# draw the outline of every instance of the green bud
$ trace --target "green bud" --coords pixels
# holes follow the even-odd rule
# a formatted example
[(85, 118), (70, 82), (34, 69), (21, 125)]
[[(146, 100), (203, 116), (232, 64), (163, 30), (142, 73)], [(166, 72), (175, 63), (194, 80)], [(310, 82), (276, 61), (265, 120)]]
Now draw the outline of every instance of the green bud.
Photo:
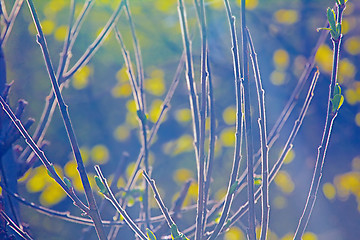
[(156, 240), (156, 237), (151, 230), (147, 228), (146, 231), (147, 231), (147, 235), (149, 240)]
[[(50, 172), (48, 168), (47, 171), (48, 175), (52, 178), (54, 178), (54, 177), (51, 172), (51, 170)], [(54, 167), (51, 163), (50, 168), (52, 168), (53, 171), (56, 172)]]
[(336, 19), (334, 10), (330, 8), (328, 8), (327, 11), (327, 16), (330, 27), (333, 31), (336, 31)]
[(98, 176), (95, 176), (95, 181), (98, 187), (100, 192), (103, 194), (109, 193), (108, 192), (105, 186), (101, 180)]
[(341, 88), (339, 84), (337, 82), (334, 89), (334, 93), (333, 94), (334, 96), (338, 94), (341, 95)]
[(71, 189), (73, 188), (72, 185), (71, 181), (66, 177), (64, 177), (64, 181), (68, 188)]
[(338, 94), (336, 94), (331, 101), (332, 101), (332, 112), (334, 112), (338, 110), (342, 105), (344, 101), (344, 97), (342, 95)]

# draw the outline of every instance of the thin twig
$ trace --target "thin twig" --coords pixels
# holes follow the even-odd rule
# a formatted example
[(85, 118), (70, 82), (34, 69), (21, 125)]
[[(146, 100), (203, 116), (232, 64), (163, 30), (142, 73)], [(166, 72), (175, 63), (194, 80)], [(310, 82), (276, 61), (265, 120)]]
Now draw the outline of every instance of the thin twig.
[(9, 34), (11, 31), (16, 18), (18, 14), (23, 3), (23, 0), (16, 0), (11, 11), (9, 16), (7, 18), (6, 15), (6, 10), (5, 5), (3, 2), (1, 5), (3, 11), (5, 8), (5, 12), (3, 12), (6, 22), (7, 23), (5, 28), (2, 33), (1, 31), (0, 34), (0, 47), (2, 47), (5, 45), (8, 38)]
[[(183, 0), (178, 0), (178, 10), (181, 30), (182, 32), (183, 45), (186, 55), (186, 80), (189, 93), (189, 97), (190, 107), (192, 115), (193, 130), (195, 150), (196, 152), (196, 156), (198, 156), (198, 146), (200, 126), (198, 102), (197, 97), (196, 91), (196, 87), (194, 81), (193, 64), (191, 46), (191, 41), (189, 37), (187, 22), (186, 13), (184, 5)], [(198, 158), (197, 161), (198, 164)]]
[[(65, 40), (63, 49), (65, 49), (65, 45), (68, 45), (66, 52), (64, 50), (60, 57), (59, 64), (57, 74), (58, 72), (57, 78), (60, 85), (60, 91), (62, 91), (65, 82), (62, 76), (63, 72), (67, 69), (71, 56), (72, 47), (74, 43), (77, 38), (79, 31), (85, 17), (90, 10), (93, 5), (94, 0), (87, 0), (82, 9), (73, 26), (69, 26), (68, 30), (71, 34), (71, 40), (69, 45)], [(34, 133), (33, 138), (38, 145), (42, 144), (45, 134), (52, 119), (53, 114), (55, 110), (56, 105), (54, 92), (51, 89), (50, 92), (46, 98), (46, 102), (39, 122)], [(18, 174), (21, 176), (28, 170), (28, 168), (32, 167), (33, 163), (36, 159), (33, 155), (30, 148), (27, 147), (22, 153), (19, 158), (20, 162), (26, 161), (26, 167), (23, 171)], [(64, 68), (62, 71), (59, 70), (62, 63), (64, 63), (65, 61)], [(69, 20), (69, 24), (72, 23), (70, 14)]]
[(204, 198), (205, 162), (205, 124), (206, 120), (207, 92), (207, 79), (208, 75), (207, 62), (208, 58), (207, 56), (208, 52), (207, 41), (206, 16), (204, 4), (204, 0), (193, 0), (197, 11), (198, 21), (200, 29), (201, 41), (201, 62), (200, 66), (201, 70), (200, 73), (201, 93), (199, 114), (200, 114), (199, 142), (197, 171), (198, 179), (198, 195), (197, 206), (198, 204), (196, 219), (196, 231), (195, 240), (201, 240), (203, 235), (203, 216), (205, 208), (204, 207)]
[(214, 157), (215, 153), (216, 135), (215, 130), (216, 132), (216, 128), (215, 105), (215, 101), (213, 93), (213, 88), (212, 77), (210, 68), (209, 55), (207, 55), (208, 59), (207, 61), (208, 77), (208, 106), (210, 126), (209, 133), (209, 147), (207, 160), (205, 168), (206, 175), (205, 179), (204, 192), (204, 204), (203, 223), (203, 227), (207, 226), (206, 225), (207, 219), (207, 207), (209, 199), (209, 194), (211, 178), (212, 177)]
[(80, 151), (74, 131), (71, 122), (68, 111), (68, 107), (65, 103), (61, 94), (59, 85), (56, 78), (47, 47), (46, 39), (45, 38), (32, 0), (27, 0), (34, 22), (38, 33), (37, 40), (42, 50), (44, 58), (49, 75), (52, 85), (60, 110), (71, 146), (77, 163), (78, 169), (85, 193), (89, 206), (89, 216), (93, 219), (98, 236), (101, 239), (107, 239), (101, 222), (101, 218), (98, 211), (94, 197), (84, 165)]
[(9, 218), (3, 210), (1, 210), (0, 213), (1, 217), (6, 221), (10, 228), (12, 228), (18, 235), (24, 239), (28, 240), (32, 240), (32, 238), (17, 225), (12, 221), (10, 217)]
[(83, 212), (88, 213), (89, 210), (87, 206), (86, 206), (79, 200), (75, 194), (72, 189), (68, 188), (64, 181), (62, 180), (55, 170), (51, 162), (49, 162), (44, 153), (35, 143), (29, 134), (25, 129), (20, 120), (16, 118), (15, 114), (14, 114), (10, 108), (1, 96), (0, 97), (0, 103), (3, 109), (9, 117), (21, 134), (30, 148), (33, 150), (42, 163), (47, 169), (51, 174), (51, 175), (54, 179), (63, 189), (67, 194), (73, 201), (75, 205), (79, 207)]
[(133, 231), (143, 240), (147, 240), (146, 236), (134, 222), (127, 213), (116, 200), (116, 199), (109, 186), (107, 183), (107, 181), (103, 175), (99, 166), (97, 164), (95, 167), (97, 174), (106, 190), (106, 192), (103, 192), (105, 198), (110, 201), (117, 211), (123, 216), (124, 220), (126, 223), (131, 229)]
[(245, 120), (244, 127), (246, 134), (245, 140), (246, 145), (247, 161), (247, 167), (248, 175), (247, 173), (248, 191), (249, 208), (248, 221), (248, 235), (250, 240), (256, 240), (255, 227), (255, 219), (254, 188), (253, 165), (254, 158), (253, 139), (252, 121), (252, 117), (250, 111), (251, 100), (250, 93), (249, 65), (248, 57), (249, 57), (248, 47), (248, 43), (246, 35), (246, 22), (245, 11), (246, 13), (245, 4), (245, 0), (241, 0), (241, 27), (242, 33), (243, 71), (243, 84), (245, 112)]
[[(300, 219), (294, 236), (294, 240), (300, 240), (306, 228), (312, 212), (316, 199), (317, 194), (322, 176), (322, 172), (325, 159), (334, 121), (336, 118), (338, 113), (338, 109), (333, 109), (332, 102), (334, 95), (334, 90), (337, 82), (337, 78), (339, 57), (340, 48), (342, 37), (341, 31), (339, 36), (337, 39), (331, 38), (333, 45), (333, 58), (332, 73), (329, 87), (329, 91), (327, 105), (327, 110), (325, 123), (324, 130), (320, 146), (318, 148), (318, 152), (315, 167), (311, 184), (305, 207), (304, 208), (302, 215)], [(342, 19), (342, 15), (345, 8), (345, 4), (338, 4), (337, 11), (337, 22), (341, 27)]]
[(236, 120), (235, 141), (235, 145), (232, 168), (228, 185), (227, 192), (224, 202), (223, 207), (219, 221), (209, 239), (212, 240), (216, 238), (220, 232), (223, 227), (226, 220), (228, 216), (235, 192), (234, 189), (238, 183), (236, 181), (237, 176), (241, 159), (242, 134), (243, 130), (243, 117), (241, 108), (242, 104), (242, 100), (241, 93), (242, 84), (240, 78), (241, 75), (240, 70), (239, 61), (238, 46), (236, 30), (235, 23), (235, 18), (232, 14), (230, 5), (229, 1), (225, 0), (224, 2), (228, 19), (229, 27), (231, 35), (232, 50), (233, 62), (234, 78), (236, 99)]
[(260, 240), (266, 240), (269, 222), (269, 215), (270, 209), (269, 200), (268, 177), (268, 154), (269, 148), (267, 144), (268, 140), (267, 139), (266, 120), (265, 99), (265, 92), (262, 86), (262, 82), (256, 53), (249, 30), (246, 27), (246, 34), (248, 38), (249, 42), (250, 50), (250, 55), (252, 63), (256, 86), (259, 109), (259, 118), (258, 120), (260, 137), (262, 166), (262, 184), (261, 188), (262, 194), (262, 214), (261, 227)]
[(87, 49), (82, 56), (74, 65), (70, 70), (63, 75), (63, 77), (64, 81), (72, 77), (78, 69), (87, 64), (91, 58), (99, 48), (103, 42), (105, 38), (110, 32), (114, 27), (120, 15), (122, 9), (125, 4), (125, 0), (122, 0), (112, 15), (109, 20), (100, 33), (94, 41)]
[[(292, 149), (294, 140), (297, 135), (299, 130), (302, 125), (303, 121), (314, 94), (314, 90), (319, 76), (319, 70), (314, 75), (307, 95), (301, 110), (297, 118), (294, 123), (292, 130), (284, 147), (281, 154), (271, 170), (269, 176), (269, 184), (274, 180), (276, 175), (280, 169), (288, 152)], [(247, 202), (238, 209), (238, 210), (229, 220), (228, 228), (230, 227), (241, 217), (248, 211), (249, 207), (249, 203)], [(255, 199), (258, 200), (261, 196), (261, 187), (256, 190)]]

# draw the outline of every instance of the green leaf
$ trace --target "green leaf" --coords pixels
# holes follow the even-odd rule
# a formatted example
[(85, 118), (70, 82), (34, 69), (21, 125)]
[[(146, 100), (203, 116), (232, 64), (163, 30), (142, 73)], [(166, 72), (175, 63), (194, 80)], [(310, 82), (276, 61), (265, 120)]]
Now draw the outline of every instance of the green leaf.
[(342, 28), (340, 23), (337, 23), (336, 27), (336, 31), (339, 37), (341, 34), (341, 30)]
[[(52, 178), (54, 178), (53, 173), (52, 175), (51, 170), (50, 172), (48, 168), (47, 171), (48, 175)], [(52, 168), (53, 171), (56, 172), (54, 167), (51, 163), (50, 168)]]
[(338, 94), (341, 95), (341, 88), (339, 84), (337, 82), (334, 89), (334, 93), (333, 94), (334, 96)]
[(336, 19), (334, 10), (330, 8), (328, 8), (327, 11), (327, 16), (330, 27), (333, 31), (336, 31)]
[(180, 233), (179, 235), (178, 229), (176, 224), (173, 224), (171, 227), (171, 233), (172, 239), (177, 239), (180, 237)]
[(72, 185), (71, 181), (66, 177), (64, 177), (64, 181), (68, 188), (71, 189), (73, 188)]
[(231, 186), (229, 192), (230, 195), (234, 193), (238, 186), (239, 182), (237, 179)]
[(147, 228), (146, 231), (147, 231), (147, 235), (149, 240), (156, 240), (156, 237), (151, 230)]
[(255, 176), (254, 179), (254, 184), (257, 185), (261, 185), (262, 181), (262, 177), (260, 176)]
[(95, 178), (95, 181), (98, 187), (100, 192), (103, 194), (109, 193), (108, 192), (105, 186), (101, 180), (98, 176), (93, 177)]
[(332, 102), (332, 112), (334, 112), (338, 110), (342, 105), (344, 101), (344, 97), (342, 95), (338, 94), (337, 94), (333, 97)]

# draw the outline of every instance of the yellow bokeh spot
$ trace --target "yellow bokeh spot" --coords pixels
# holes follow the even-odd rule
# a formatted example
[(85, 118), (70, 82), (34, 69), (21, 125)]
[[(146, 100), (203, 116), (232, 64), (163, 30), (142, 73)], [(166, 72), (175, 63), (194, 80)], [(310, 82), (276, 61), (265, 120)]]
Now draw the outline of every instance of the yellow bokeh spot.
[[(258, 5), (258, 0), (246, 0), (245, 3), (245, 7), (247, 10), (251, 10), (255, 9)], [(236, 2), (238, 6), (241, 6), (241, 1), (243, 0), (237, 0)]]
[(270, 76), (270, 79), (273, 84), (279, 86), (279, 85), (283, 85), (285, 82), (285, 73), (283, 72), (277, 71), (273, 71)]
[(330, 200), (334, 199), (334, 198), (336, 194), (336, 190), (334, 186), (330, 183), (324, 183), (322, 189), (324, 194), (326, 198)]
[(276, 196), (273, 201), (273, 203), (274, 207), (278, 209), (282, 209), (286, 207), (287, 206), (287, 202), (286, 198), (285, 198), (282, 196)]
[(126, 186), (126, 182), (125, 182), (124, 178), (120, 177), (117, 182), (117, 185), (115, 185), (119, 188), (124, 187)]
[(84, 192), (83, 185), (79, 174), (76, 175), (72, 177), (71, 178), (72, 184), (75, 190), (79, 192)]
[(52, 34), (53, 30), (54, 32), (55, 25), (54, 21), (48, 20), (44, 20), (41, 24), (44, 35), (48, 35)]
[(224, 8), (224, 4), (222, 0), (219, 0), (215, 1), (209, 2), (209, 6), (214, 9), (219, 10), (217, 9), (222, 9)]
[(322, 70), (328, 73), (330, 73), (332, 69), (332, 61), (333, 55), (332, 51), (330, 47), (324, 44), (320, 46), (316, 54), (315, 58), (316, 62)]
[(162, 70), (156, 69), (157, 70), (153, 70), (150, 75), (151, 77), (145, 80), (145, 90), (146, 90), (150, 93), (156, 96), (162, 96), (165, 91), (164, 73), (163, 72)]
[(353, 89), (347, 89), (345, 92), (345, 98), (347, 102), (351, 105), (355, 105), (359, 100), (360, 102), (360, 94), (356, 94), (358, 93)]
[(223, 115), (223, 119), (226, 124), (230, 125), (234, 125), (236, 121), (236, 111), (235, 107), (231, 106), (229, 107), (228, 107), (224, 110)]
[(80, 150), (80, 154), (81, 152), (82, 159), (85, 165), (86, 165), (87, 161), (88, 163), (89, 157), (89, 149), (86, 147), (81, 147)]
[(173, 176), (174, 180), (179, 183), (183, 183), (187, 181), (192, 178), (193, 178), (193, 172), (188, 169), (182, 168), (176, 170)]
[(186, 122), (190, 121), (192, 116), (191, 117), (191, 113), (190, 109), (181, 109), (177, 111), (175, 115), (176, 120), (180, 122)]
[(288, 194), (294, 191), (294, 187), (295, 189), (294, 184), (290, 176), (287, 172), (283, 171), (279, 171), (274, 180), (276, 184), (283, 192)]
[(48, 174), (46, 168), (42, 166), (41, 166), (33, 170), (34, 174), (26, 183), (26, 187), (29, 192), (37, 192), (41, 191), (45, 188), (48, 183), (47, 178)]
[(130, 163), (126, 169), (126, 175), (128, 179), (132, 174), (135, 169), (135, 165), (136, 166), (134, 162), (133, 162), (131, 163)]
[(291, 10), (281, 9), (274, 14), (275, 19), (280, 23), (284, 24), (289, 25), (293, 24), (297, 22), (299, 17), (298, 14), (299, 13), (295, 10)]
[(229, 147), (234, 146), (235, 142), (235, 135), (234, 128), (228, 128), (224, 130), (223, 130), (220, 135), (220, 139), (223, 145)]
[(102, 164), (107, 162), (109, 159), (109, 152), (106, 146), (100, 144), (95, 146), (94, 146), (91, 151), (91, 157), (94, 162), (98, 164)]
[(54, 205), (58, 203), (66, 197), (66, 194), (64, 190), (54, 181), (54, 182), (45, 188), (45, 190), (41, 193), (40, 197), (39, 201), (40, 200), (41, 205), (46, 206), (50, 206)]
[(56, 40), (61, 42), (65, 40), (67, 33), (67, 31), (68, 27), (64, 25), (60, 26), (55, 30), (54, 36)]
[(131, 95), (132, 91), (131, 85), (128, 83), (122, 83), (124, 84), (119, 84), (115, 86), (112, 90), (112, 96), (116, 98), (125, 97), (127, 97)]
[(71, 178), (72, 178), (78, 175), (77, 166), (76, 162), (74, 160), (70, 160), (72, 161), (67, 162), (64, 167), (64, 169), (65, 175)]
[(345, 77), (352, 78), (350, 79), (354, 78), (356, 72), (356, 68), (353, 63), (349, 61), (349, 60), (345, 58), (339, 62), (339, 72), (338, 74)]
[(246, 240), (245, 235), (239, 228), (235, 227), (231, 227), (225, 234), (224, 236), (224, 240)]
[(173, 153), (175, 155), (185, 152), (192, 151), (193, 149), (193, 137), (190, 135), (184, 134), (186, 135), (182, 135), (176, 142), (176, 146), (175, 149)]
[[(109, 40), (112, 33), (112, 31), (109, 31), (105, 36), (103, 39), (104, 42), (107, 42)], [(95, 37), (97, 37), (102, 34), (103, 28), (99, 28), (96, 33)]]
[(360, 37), (358, 36), (354, 36), (356, 37), (351, 37), (346, 40), (344, 46), (346, 51), (351, 54), (354, 55), (360, 54)]
[(174, 10), (175, 8), (176, 10), (177, 2), (175, 1), (168, 0), (166, 1), (155, 1), (154, 5), (156, 9), (165, 13), (168, 13)]
[(316, 240), (318, 239), (316, 235), (314, 233), (310, 232), (305, 232), (302, 237), (302, 240)]
[(350, 194), (351, 193), (355, 195), (356, 196), (359, 194), (360, 190), (360, 173), (358, 172), (350, 172), (335, 177), (334, 181), (338, 195), (343, 199), (347, 199)]
[(291, 162), (292, 162), (295, 157), (295, 153), (294, 150), (291, 149), (286, 155), (284, 159), (284, 163), (287, 164)]
[(293, 240), (293, 238), (294, 234), (290, 233), (286, 234), (283, 238), (282, 236), (281, 240)]
[(277, 69), (282, 70), (286, 69), (289, 65), (289, 55), (287, 51), (283, 49), (279, 49), (275, 51), (273, 55), (273, 60), (274, 64)]
[(48, 1), (48, 2), (45, 6), (43, 11), (45, 15), (49, 18), (54, 18), (57, 12), (61, 11), (63, 9), (68, 5), (67, 1), (63, 1), (53, 0), (52, 1)]
[(352, 169), (355, 171), (360, 171), (360, 156), (356, 156), (352, 161)]
[(128, 76), (128, 72), (126, 67), (124, 67), (120, 69), (116, 74), (116, 79), (121, 83), (123, 83), (128, 82), (129, 78)]
[(115, 130), (114, 133), (114, 135), (115, 139), (121, 142), (125, 141), (130, 135), (130, 131), (128, 127), (123, 125), (118, 126)]
[(32, 172), (32, 168), (31, 168), (29, 169), (28, 169), (24, 175), (20, 178), (19, 177), (18, 182), (23, 182), (27, 181), (30, 176)]
[(126, 105), (127, 109), (130, 113), (136, 113), (137, 111), (137, 109), (136, 104), (134, 100), (131, 100), (127, 101)]
[(219, 201), (222, 200), (223, 200), (227, 193), (227, 189), (225, 188), (223, 188), (219, 190), (215, 193), (215, 199)]
[(138, 123), (137, 116), (135, 113), (127, 112), (126, 117), (126, 124), (127, 122), (130, 126), (131, 127), (138, 127)]
[(93, 68), (87, 65), (83, 67), (74, 74), (74, 78), (73, 79), (72, 84), (75, 89), (81, 89), (85, 88), (88, 84), (88, 80), (89, 76), (93, 73)]
[(37, 31), (35, 25), (32, 23), (30, 23), (28, 27), (28, 30), (31, 35), (36, 35), (37, 33)]
[(154, 123), (156, 122), (159, 116), (161, 111), (161, 107), (163, 102), (161, 100), (158, 99), (154, 100), (151, 104), (151, 105), (149, 113), (149, 120)]

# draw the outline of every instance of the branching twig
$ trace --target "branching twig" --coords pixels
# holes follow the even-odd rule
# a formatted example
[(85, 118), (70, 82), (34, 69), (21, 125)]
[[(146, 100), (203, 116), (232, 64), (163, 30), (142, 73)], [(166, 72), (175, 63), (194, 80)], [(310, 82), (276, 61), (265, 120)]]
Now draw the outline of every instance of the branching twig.
[(244, 105), (245, 111), (245, 120), (244, 127), (246, 135), (245, 140), (246, 145), (247, 161), (247, 170), (248, 172), (247, 177), (248, 187), (249, 212), (248, 217), (249, 215), (248, 235), (250, 240), (256, 240), (255, 227), (254, 188), (253, 165), (254, 156), (253, 141), (253, 132), (251, 124), (252, 120), (250, 109), (251, 102), (250, 93), (249, 65), (248, 58), (249, 54), (248, 49), (248, 43), (246, 33), (245, 0), (241, 0), (241, 20), (242, 40), (243, 74)]
[(47, 69), (49, 74), (52, 85), (60, 110), (71, 146), (77, 163), (78, 169), (80, 176), (85, 192), (86, 197), (89, 204), (89, 216), (93, 219), (97, 233), (100, 239), (106, 239), (106, 238), (101, 221), (101, 218), (97, 209), (96, 203), (94, 197), (84, 165), (80, 151), (74, 131), (71, 122), (68, 111), (68, 107), (65, 103), (61, 94), (59, 85), (56, 78), (47, 47), (46, 39), (45, 38), (32, 0), (27, 0), (38, 34), (37, 36), (37, 40), (42, 50)]
[(267, 233), (269, 222), (269, 214), (270, 210), (269, 201), (268, 176), (268, 154), (269, 148), (267, 144), (268, 140), (267, 139), (266, 120), (265, 99), (265, 92), (262, 86), (262, 82), (256, 53), (249, 30), (246, 27), (246, 34), (248, 38), (249, 42), (250, 50), (250, 55), (252, 63), (256, 86), (258, 102), (259, 106), (259, 116), (260, 116), (258, 120), (260, 137), (262, 166), (262, 184), (261, 188), (262, 194), (262, 214), (261, 227), (260, 240), (266, 240)]
[(52, 178), (60, 185), (67, 194), (73, 201), (75, 205), (79, 207), (83, 212), (88, 213), (89, 211), (88, 207), (87, 207), (79, 200), (75, 194), (72, 189), (69, 188), (56, 172), (52, 164), (48, 160), (45, 155), (43, 151), (40, 150), (31, 137), (25, 129), (20, 120), (16, 118), (15, 114), (12, 111), (1, 96), (0, 97), (0, 103), (3, 109), (9, 117), (21, 134), (24, 138), (29, 147), (32, 149), (43, 164), (51, 174)]
[[(276, 175), (280, 169), (287, 154), (291, 150), (293, 146), (293, 142), (299, 130), (302, 125), (303, 120), (306, 114), (314, 94), (314, 90), (319, 76), (319, 71), (317, 71), (314, 76), (312, 81), (307, 95), (301, 110), (298, 117), (295, 121), (292, 130), (284, 147), (280, 156), (274, 165), (269, 175), (269, 185), (273, 181)], [(249, 203), (247, 202), (241, 206), (237, 212), (229, 219), (228, 227), (230, 227), (241, 217), (248, 211), (249, 207)], [(256, 191), (255, 198), (257, 200), (261, 197), (261, 187)]]
[(116, 200), (116, 199), (111, 190), (104, 176), (103, 175), (99, 166), (95, 166), (95, 169), (101, 183), (97, 181), (98, 186), (106, 199), (110, 201), (117, 211), (123, 216), (124, 220), (126, 223), (131, 229), (133, 231), (143, 240), (147, 240), (146, 236), (134, 222), (127, 213)]
[(199, 115), (200, 113), (200, 120), (198, 154), (197, 170), (198, 180), (198, 195), (197, 206), (198, 204), (196, 219), (196, 231), (195, 240), (201, 240), (203, 236), (203, 216), (205, 208), (204, 207), (204, 198), (205, 165), (205, 124), (206, 120), (207, 92), (207, 83), (208, 71), (207, 66), (208, 54), (207, 39), (206, 20), (206, 16), (204, 4), (204, 0), (194, 0), (195, 8), (196, 6), (201, 38), (201, 70), (200, 74), (201, 84), (201, 93)]
[(1, 217), (6, 221), (10, 228), (11, 228), (20, 236), (24, 239), (28, 240), (32, 240), (32, 238), (18, 226), (12, 221), (10, 217), (9, 218), (3, 210), (1, 210), (0, 213)]
[(232, 15), (230, 6), (229, 1), (225, 0), (224, 2), (228, 19), (229, 26), (231, 35), (232, 49), (234, 75), (235, 79), (236, 107), (236, 121), (235, 144), (233, 164), (227, 190), (227, 193), (225, 197), (223, 209), (219, 221), (209, 239), (212, 240), (216, 238), (220, 232), (223, 227), (226, 220), (228, 216), (233, 199), (234, 193), (238, 183), (236, 180), (238, 173), (241, 157), (242, 136), (243, 128), (243, 117), (241, 108), (242, 104), (242, 95), (241, 91), (242, 85), (240, 78), (241, 74), (240, 72), (239, 59), (237, 37), (235, 25), (235, 17)]
[[(345, 7), (345, 3), (337, 4), (337, 23), (341, 28), (336, 39), (332, 32), (332, 35), (331, 39), (333, 44), (333, 58), (332, 73), (329, 88), (326, 117), (323, 135), (320, 146), (318, 148), (318, 152), (315, 167), (311, 184), (305, 207), (303, 211), (302, 215), (300, 219), (294, 236), (294, 240), (300, 240), (306, 228), (312, 212), (314, 206), (322, 175), (322, 171), (332, 130), (333, 124), (338, 112), (340, 105), (335, 106), (333, 101), (335, 96), (334, 90), (336, 86), (337, 82), (338, 65), (339, 59), (340, 46), (342, 37), (341, 30), (342, 17)], [(330, 20), (328, 14), (328, 18), (330, 22)]]
[(0, 48), (4, 46), (12, 29), (13, 25), (18, 14), (23, 3), (23, 0), (16, 0), (13, 5), (13, 7), (11, 11), (9, 16), (7, 17), (6, 9), (5, 7), (5, 3), (2, 2), (1, 4), (3, 16), (4, 16), (6, 21), (6, 25), (5, 29), (1, 32), (0, 33)]

